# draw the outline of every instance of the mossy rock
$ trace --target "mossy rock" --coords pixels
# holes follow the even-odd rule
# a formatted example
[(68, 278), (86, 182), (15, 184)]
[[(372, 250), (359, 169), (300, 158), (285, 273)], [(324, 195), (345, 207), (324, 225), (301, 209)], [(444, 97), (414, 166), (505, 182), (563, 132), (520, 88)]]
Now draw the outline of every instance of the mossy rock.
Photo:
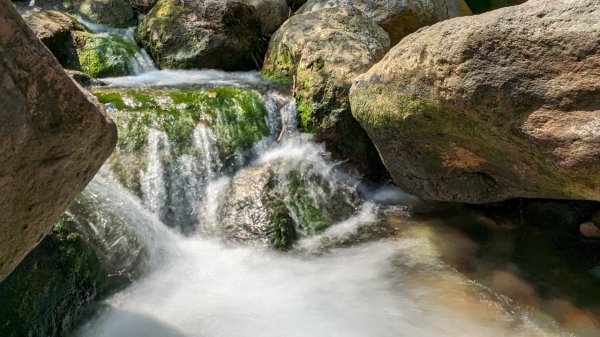
[(11, 337), (30, 336), (62, 336), (89, 310), (89, 306), (98, 295), (101, 280), (106, 274), (96, 257), (94, 252), (87, 244), (81, 233), (76, 230), (68, 218), (64, 218), (55, 225), (53, 230), (0, 285), (0, 297), (2, 301), (0, 308), (0, 331), (3, 336)]
[(262, 38), (261, 22), (254, 7), (245, 1), (239, 0), (212, 0), (202, 1), (184, 0), (180, 1), (166, 0), (159, 0), (138, 27), (135, 37), (139, 44), (145, 48), (160, 67), (174, 69), (213, 68), (227, 70), (243, 70), (258, 69), (262, 57), (261, 36)]
[(137, 47), (120, 36), (115, 34), (93, 34), (86, 32), (75, 32), (74, 36), (78, 50), (79, 63), (83, 72), (92, 77), (97, 78), (129, 75), (133, 74), (133, 70), (130, 64), (131, 59), (134, 58), (137, 52)]
[(325, 9), (292, 16), (272, 37), (262, 72), (264, 77), (278, 80), (295, 79), (297, 109), (302, 129), (315, 134), (317, 140), (324, 142), (337, 159), (348, 159), (365, 173), (376, 172), (381, 167), (376, 152), (366, 134), (352, 117), (349, 107), (348, 92), (354, 77), (363, 72), (382, 57), (389, 47), (389, 39), (386, 32), (362, 12), (352, 7), (342, 7)]
[(235, 164), (236, 155), (248, 150), (258, 141), (269, 134), (266, 109), (259, 94), (253, 90), (233, 87), (221, 87), (219, 88), (192, 89), (96, 89), (94, 93), (116, 122), (119, 130), (119, 139), (117, 149), (110, 161), (121, 181), (133, 191), (140, 191), (139, 172), (144, 171), (147, 161), (144, 151), (147, 145), (149, 132), (152, 129), (164, 132), (172, 148), (172, 157), (177, 158), (188, 154), (201, 160), (203, 150), (196, 147), (193, 140), (194, 129), (201, 123), (214, 133), (220, 160), (225, 169)]
[(224, 195), (224, 202), (219, 211), (220, 235), (229, 241), (246, 243), (283, 250), (290, 249), (298, 239), (314, 236), (321, 233), (334, 224), (347, 218), (354, 213), (358, 200), (354, 191), (344, 186), (333, 186), (329, 176), (323, 176), (310, 162), (299, 166), (295, 163), (281, 160), (246, 168), (236, 173)]
[[(596, 109), (599, 90), (595, 85), (599, 76), (593, 75), (591, 62), (574, 60), (591, 60), (595, 58), (593, 46), (597, 45), (598, 28), (592, 27), (600, 8), (585, 1), (571, 4), (531, 0), (513, 10), (498, 10), (471, 17), (445, 21), (407, 36), (387, 54), (385, 58), (355, 80), (350, 95), (353, 115), (368, 132), (395, 182), (410, 193), (427, 200), (475, 203), (485, 203), (517, 198), (600, 200), (600, 129), (596, 127), (598, 116)], [(578, 38), (575, 44), (571, 37), (574, 26), (590, 28), (577, 31)], [(556, 87), (557, 82), (571, 84)], [(538, 33), (545, 38), (531, 38)]]
[(465, 3), (461, 0), (421, 0), (419, 1), (409, 0), (330, 0), (326, 1), (318, 0), (308, 0), (295, 14), (301, 14), (321, 10), (327, 8), (337, 8), (347, 6), (352, 6), (360, 10), (379, 25), (388, 33), (392, 47), (407, 35), (421, 28), (452, 17), (466, 15), (470, 13)]
[(75, 13), (80, 15), (84, 18), (94, 23), (120, 28), (124, 28), (134, 26), (137, 22), (137, 18), (130, 4), (127, 0), (66, 0), (73, 8)]

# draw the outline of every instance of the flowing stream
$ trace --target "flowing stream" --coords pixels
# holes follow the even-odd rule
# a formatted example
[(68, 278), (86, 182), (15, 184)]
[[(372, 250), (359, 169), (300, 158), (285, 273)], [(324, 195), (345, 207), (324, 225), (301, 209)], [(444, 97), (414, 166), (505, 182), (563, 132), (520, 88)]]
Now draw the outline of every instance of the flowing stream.
[[(148, 122), (143, 144), (136, 152), (117, 151), (118, 160), (109, 161), (83, 194), (94, 196), (96, 206), (107, 210), (130, 230), (123, 236), (134, 236), (145, 252), (146, 264), (143, 274), (128, 287), (106, 299), (101, 309), (78, 328), (76, 335), (83, 337), (138, 337), (343, 336), (415, 336), (430, 337), (571, 336), (548, 317), (509, 301), (458, 272), (443, 260), (438, 235), (426, 225), (411, 221), (407, 213), (419, 201), (399, 190), (389, 187), (360, 189), (360, 180), (341, 171), (321, 146), (295, 129), (295, 104), (289, 97), (262, 81), (256, 73), (225, 73), (214, 71), (154, 71), (135, 76), (106, 79), (110, 87), (96, 92), (119, 124), (131, 119), (118, 113), (120, 104), (139, 108), (146, 99), (135, 96), (141, 92), (151, 93), (153, 109), (168, 109), (171, 104), (182, 111), (189, 107), (168, 99), (175, 97), (171, 90), (199, 90), (214, 98), (223, 94), (214, 88), (230, 87), (257, 92), (267, 111), (263, 118), (267, 126), (262, 137), (247, 149), (236, 148), (225, 157), (219, 137), (230, 137), (232, 130), (218, 131), (218, 116), (206, 116), (207, 122), (197, 124), (190, 133), (189, 149), (182, 150), (168, 131)], [(276, 199), (282, 201), (293, 226), (294, 242), (283, 249), (273, 249), (272, 231), (252, 227), (256, 221), (269, 225), (267, 193), (274, 193)], [(309, 208), (328, 215), (328, 224), (316, 229), (312, 227), (306, 205), (299, 207), (298, 199), (309, 198)], [(119, 90), (121, 100), (107, 102), (110, 90)], [(379, 230), (390, 226), (389, 217), (395, 219), (393, 233)], [(299, 182), (304, 194), (293, 192)], [(276, 238), (286, 237), (281, 231)]]

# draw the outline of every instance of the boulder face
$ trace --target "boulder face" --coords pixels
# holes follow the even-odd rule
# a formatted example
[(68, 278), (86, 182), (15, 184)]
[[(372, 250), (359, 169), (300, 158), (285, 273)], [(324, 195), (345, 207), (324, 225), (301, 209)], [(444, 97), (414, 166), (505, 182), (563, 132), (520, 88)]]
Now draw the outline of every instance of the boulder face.
[(0, 110), (0, 151), (4, 157), (0, 167), (0, 213), (4, 215), (0, 230), (2, 243), (0, 247), (0, 281), (4, 278), (38, 242), (49, 230), (52, 223), (61, 215), (72, 200), (86, 185), (113, 150), (117, 139), (115, 126), (91, 96), (83, 92), (79, 86), (67, 76), (60, 65), (52, 55), (27, 27), (25, 23), (8, 0), (0, 0), (0, 27), (3, 33), (0, 37), (0, 100), (3, 104)]
[(163, 68), (177, 68), (181, 69), (200, 68), (213, 68), (227, 70), (246, 70), (259, 68), (261, 56), (261, 22), (253, 6), (241, 0), (208, 0), (204, 1), (186, 0), (160, 0), (141, 23), (136, 32), (136, 40), (147, 49), (158, 65)]
[[(309, 0), (298, 10), (298, 14), (305, 13), (326, 8), (331, 8), (347, 6), (353, 6), (362, 11), (384, 29), (389, 35), (392, 46), (399, 42), (402, 38), (418, 29), (455, 16), (462, 10), (462, 15), (468, 15), (470, 12), (464, 1), (460, 0), (391, 0)], [(451, 6), (452, 10), (452, 16), (449, 16), (449, 10)]]
[(337, 159), (348, 158), (360, 169), (365, 169), (379, 162), (374, 148), (364, 131), (352, 117), (349, 109), (348, 92), (353, 79), (383, 57), (389, 46), (389, 37), (377, 24), (356, 8), (346, 6), (338, 8), (329, 8), (292, 16), (272, 37), (263, 68), (263, 75), (269, 78), (282, 79), (295, 79), (295, 92), (301, 124), (304, 130), (314, 132), (318, 141), (325, 141), (329, 150), (333, 152)]
[(111, 26), (119, 28), (124, 28), (134, 26), (137, 22), (137, 18), (130, 4), (127, 0), (79, 0), (74, 2), (73, 7), (74, 12), (80, 15), (86, 19), (92, 21), (93, 23)]
[(289, 8), (285, 0), (245, 0), (254, 7), (261, 22), (261, 27), (263, 35), (268, 35), (274, 33), (287, 18), (289, 13)]
[(350, 96), (353, 114), (370, 135), (395, 182), (417, 196), (431, 200), (482, 203), (520, 197), (600, 200), (600, 74), (597, 70), (600, 66), (600, 7), (596, 0), (585, 0), (574, 2), (531, 0), (522, 6), (509, 7), (477, 16), (453, 19), (422, 30), (407, 37), (389, 52), (384, 59), (355, 81)]
[(77, 31), (82, 32), (86, 31), (85, 27), (78, 22), (75, 18), (65, 13), (53, 10), (47, 11), (33, 11), (29, 12), (23, 16), (29, 27), (42, 42), (47, 46), (63, 67), (71, 69), (80, 69), (79, 57), (73, 33)]

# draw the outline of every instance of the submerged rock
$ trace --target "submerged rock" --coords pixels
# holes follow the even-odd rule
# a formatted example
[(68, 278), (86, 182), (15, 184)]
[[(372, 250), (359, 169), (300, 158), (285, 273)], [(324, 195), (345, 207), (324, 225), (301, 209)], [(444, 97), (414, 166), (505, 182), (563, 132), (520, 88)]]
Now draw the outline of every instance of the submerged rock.
[(255, 7), (242, 0), (208, 0), (204, 1), (184, 0), (159, 0), (155, 7), (149, 12), (136, 31), (136, 40), (147, 49), (158, 65), (163, 68), (176, 68), (180, 69), (201, 68), (211, 68), (227, 70), (246, 70), (258, 68), (262, 57), (260, 53), (261, 47), (261, 22)]
[(305, 131), (314, 132), (318, 141), (325, 141), (329, 149), (340, 158), (348, 158), (359, 168), (373, 168), (379, 161), (374, 148), (367, 136), (349, 112), (348, 90), (354, 77), (365, 71), (383, 56), (389, 47), (389, 39), (386, 33), (362, 12), (352, 7), (330, 8), (293, 16), (273, 35), (263, 68), (263, 75), (273, 79), (295, 78), (296, 96), (301, 125)]
[(94, 23), (120, 28), (124, 28), (134, 26), (137, 22), (137, 18), (128, 0), (78, 0), (73, 3), (74, 12), (80, 15), (86, 19)]
[(4, 157), (0, 167), (0, 212), (3, 216), (0, 231), (3, 243), (0, 247), (0, 281), (4, 278), (39, 241), (49, 230), (51, 225), (64, 211), (73, 199), (91, 179), (114, 148), (117, 136), (115, 127), (94, 98), (85, 93), (78, 85), (67, 76), (58, 62), (29, 29), (9, 1), (0, 0), (0, 25), (4, 33), (0, 36), (0, 100), (2, 104), (0, 111), (0, 151)]
[(596, 1), (588, 0), (571, 3), (532, 0), (523, 5), (507, 8), (472, 17), (459, 18), (438, 24), (408, 36), (389, 52), (384, 59), (358, 78), (351, 91), (352, 112), (371, 137), (395, 182), (409, 192), (428, 200), (481, 203), (519, 197), (600, 200), (600, 77), (596, 70), (600, 65), (598, 54), (600, 27), (597, 20), (600, 10)]
[(421, 28), (452, 17), (467, 15), (471, 13), (463, 0), (426, 0), (422, 1), (406, 0), (325, 0), (309, 0), (298, 10), (297, 14), (301, 14), (326, 8), (331, 8), (348, 6), (352, 6), (362, 11), (386, 31), (389, 35), (392, 46), (398, 43), (403, 37)]

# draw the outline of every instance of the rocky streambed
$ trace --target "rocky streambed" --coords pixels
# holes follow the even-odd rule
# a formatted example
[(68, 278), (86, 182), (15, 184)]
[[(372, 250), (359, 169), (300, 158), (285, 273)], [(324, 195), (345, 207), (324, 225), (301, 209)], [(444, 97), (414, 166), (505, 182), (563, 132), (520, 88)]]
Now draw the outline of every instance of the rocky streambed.
[[(48, 149), (49, 164), (39, 177), (29, 175), (28, 183), (60, 196), (60, 203), (48, 202), (26, 238), (7, 246), (11, 261), (0, 255), (7, 276), (0, 284), (0, 331), (3, 336), (358, 336), (596, 336), (600, 334), (599, 173), (598, 55), (600, 3), (590, 0), (575, 3), (535, 1), (478, 15), (471, 14), (524, 2), (420, 1), (130, 1), (33, 2), (17, 6), (25, 21), (3, 0), (0, 23), (15, 28), (46, 61), (52, 71), (14, 92), (28, 92), (21, 101), (9, 98), (10, 107), (23, 103), (31, 114), (55, 105), (57, 117), (44, 123), (29, 122), (42, 132), (28, 148)], [(16, 67), (0, 66), (12, 79), (28, 77), (17, 69), (35, 69), (35, 58), (22, 57)], [(54, 128), (84, 106), (90, 114), (70, 120), (78, 132)], [(114, 151), (81, 194), (114, 143), (113, 120), (119, 135)], [(6, 55), (22, 52), (18, 43), (0, 39)], [(0, 206), (28, 197), (42, 205), (27, 189), (16, 198), (0, 198)], [(49, 219), (56, 219), (71, 199), (69, 208), (46, 236)], [(57, 175), (66, 183), (48, 184), (42, 177)], [(35, 240), (41, 242), (15, 267)], [(69, 80), (58, 64), (84, 87)], [(39, 142), (61, 138), (57, 145)], [(25, 139), (11, 133), (7, 139)]]

